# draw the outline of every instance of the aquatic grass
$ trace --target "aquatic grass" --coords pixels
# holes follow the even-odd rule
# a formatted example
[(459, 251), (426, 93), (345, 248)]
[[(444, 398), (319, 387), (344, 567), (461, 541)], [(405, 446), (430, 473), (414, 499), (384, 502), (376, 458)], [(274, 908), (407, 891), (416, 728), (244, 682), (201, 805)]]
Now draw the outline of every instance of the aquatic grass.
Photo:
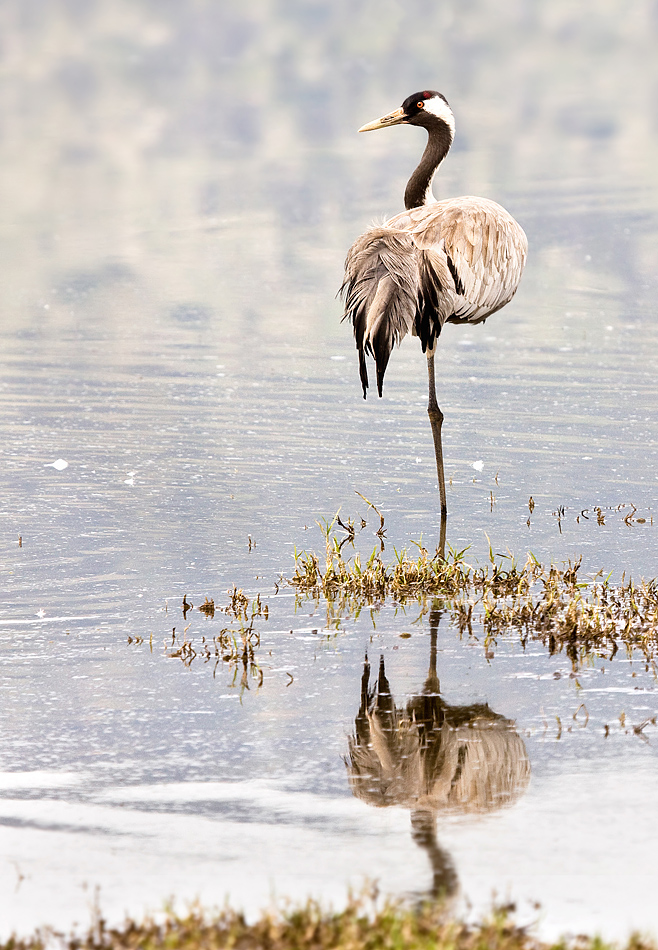
[[(487, 657), (491, 657), (498, 638), (516, 633), (524, 646), (527, 639), (540, 640), (552, 654), (564, 651), (575, 667), (599, 655), (611, 660), (622, 646), (630, 654), (638, 650), (645, 658), (647, 670), (658, 676), (655, 659), (658, 648), (658, 580), (635, 582), (625, 576), (616, 584), (609, 575), (582, 576), (581, 559), (545, 566), (530, 552), (522, 565), (510, 554), (495, 553), (490, 544), (488, 560), (483, 564), (467, 561), (468, 549), (458, 550), (448, 547), (448, 554), (431, 553), (420, 540), (412, 543), (414, 551), (393, 549), (393, 558), (383, 560), (384, 518), (372, 503), (368, 503), (381, 519), (376, 534), (380, 542), (367, 557), (358, 552), (346, 557), (345, 545), (354, 546), (356, 531), (354, 522), (339, 515), (318, 522), (324, 538), (325, 553), (294, 550), (294, 574), (274, 585), (277, 593), (282, 583), (295, 589), (297, 607), (309, 599), (326, 605), (326, 629), (338, 629), (346, 615), (356, 619), (365, 608), (374, 616), (388, 601), (395, 606), (419, 605), (421, 617), (432, 607), (446, 612), (461, 636), (479, 638), (483, 632)], [(221, 665), (233, 670), (233, 684), (248, 689), (250, 683), (261, 684), (264, 676), (257, 659), (261, 623), (269, 618), (269, 608), (259, 593), (252, 599), (234, 584), (223, 607), (207, 596), (196, 609), (209, 621), (226, 618), (226, 624), (216, 633), (188, 639), (189, 623), (180, 634), (175, 627), (165, 642), (164, 655), (189, 666), (197, 659), (213, 664), (213, 676)], [(182, 606), (184, 620), (195, 607), (185, 596)], [(143, 644), (143, 637), (130, 636), (128, 643)], [(148, 642), (153, 651), (153, 634)]]
[(563, 649), (575, 664), (592, 653), (614, 656), (620, 646), (643, 652), (648, 664), (652, 663), (658, 647), (658, 581), (623, 579), (617, 584), (612, 583), (609, 575), (581, 576), (581, 559), (545, 566), (530, 552), (521, 566), (510, 554), (495, 554), (490, 545), (488, 562), (481, 566), (466, 561), (468, 549), (458, 551), (449, 547), (447, 555), (432, 554), (419, 542), (415, 542), (417, 554), (394, 550), (394, 558), (387, 564), (376, 547), (363, 563), (359, 552), (347, 558), (334, 534), (335, 521), (320, 523), (325, 539), (324, 563), (315, 552), (295, 552), (295, 570), (288, 583), (301, 597), (327, 601), (328, 625), (335, 624), (345, 615), (356, 615), (365, 608), (380, 609), (387, 600), (402, 606), (414, 602), (427, 609), (428, 600), (438, 601), (462, 634), (474, 636), (474, 625), (481, 625), (488, 645), (495, 643), (496, 637), (516, 631), (523, 638), (541, 639), (553, 653)]
[[(281, 910), (264, 912), (256, 921), (249, 923), (241, 912), (228, 908), (214, 914), (207, 913), (198, 905), (182, 916), (169, 911), (163, 918), (150, 917), (139, 923), (128, 918), (121, 926), (109, 927), (99, 914), (86, 934), (65, 936), (52, 930), (42, 930), (27, 938), (12, 937), (0, 945), (0, 950), (43, 950), (55, 944), (63, 950), (571, 950), (612, 950), (615, 946), (596, 936), (586, 936), (549, 942), (539, 940), (530, 929), (515, 924), (512, 905), (497, 907), (481, 923), (469, 924), (450, 917), (443, 903), (430, 903), (413, 908), (398, 902), (379, 902), (351, 898), (342, 911), (327, 909), (315, 901)], [(658, 950), (654, 942), (635, 933), (623, 946), (624, 950)]]

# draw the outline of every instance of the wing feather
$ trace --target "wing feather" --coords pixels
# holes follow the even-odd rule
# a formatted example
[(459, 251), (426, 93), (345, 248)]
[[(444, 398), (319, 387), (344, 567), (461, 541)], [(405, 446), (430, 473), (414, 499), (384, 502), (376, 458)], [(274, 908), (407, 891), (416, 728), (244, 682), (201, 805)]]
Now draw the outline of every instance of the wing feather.
[(433, 203), (396, 216), (387, 222), (387, 226), (404, 230), (411, 234), (416, 245), (423, 250), (432, 250), (445, 258), (453, 277), (454, 311), (444, 318), (456, 322), (479, 322), (509, 302), (517, 289), (527, 254), (527, 238), (518, 223), (498, 204), (488, 199), (467, 196)]
[(524, 267), (527, 253), (527, 239), (521, 227), (501, 206), (491, 200), (467, 196), (433, 203), (402, 212), (382, 225), (370, 228), (354, 242), (347, 255), (342, 293), (345, 297), (345, 318), (350, 318), (354, 329), (364, 396), (368, 387), (366, 353), (375, 356), (378, 391), (381, 396), (384, 375), (393, 346), (411, 332), (420, 337), (423, 349), (432, 352), (445, 321), (478, 323), (509, 302), (516, 290)]
[(410, 235), (403, 231), (395, 231), (385, 226), (371, 228), (355, 241), (348, 253), (345, 266), (345, 279), (340, 291), (346, 298), (344, 319), (351, 318), (359, 357), (360, 372), (364, 398), (369, 384), (365, 356), (368, 352), (376, 358), (378, 391), (381, 396), (384, 375), (392, 348), (414, 327), (418, 296), (418, 277), (417, 250)]

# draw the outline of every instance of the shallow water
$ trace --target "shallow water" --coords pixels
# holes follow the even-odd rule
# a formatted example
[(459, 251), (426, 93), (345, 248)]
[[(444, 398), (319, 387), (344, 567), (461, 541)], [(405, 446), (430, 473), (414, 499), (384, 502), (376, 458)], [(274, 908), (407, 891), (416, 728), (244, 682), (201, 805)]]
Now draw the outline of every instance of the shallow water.
[[(358, 491), (386, 515), (386, 557), (421, 537), (431, 547), (438, 537), (438, 508), (423, 359), (413, 339), (392, 356), (383, 399), (361, 399), (354, 347), (334, 297), (349, 242), (375, 217), (395, 211), (422, 142), (411, 129), (358, 138), (353, 131), (424, 84), (443, 89), (457, 114), (458, 139), (435, 187), (436, 194), (484, 193), (506, 204), (527, 230), (532, 254), (517, 298), (483, 327), (446, 327), (438, 357), (450, 510), (448, 541), (475, 561), (493, 551), (557, 561), (583, 556), (583, 572), (657, 575), (655, 307), (658, 190), (655, 133), (647, 90), (655, 80), (651, 5), (639, 3), (630, 17), (612, 2), (592, 18), (560, 4), (520, 5), (504, 19), (484, 2), (467, 11), (356, 4), (350, 31), (337, 5), (132, 7), (98, 0), (81, 16), (75, 5), (3, 5), (2, 257), (0, 390), (2, 449), (0, 656), (1, 931), (87, 922), (97, 886), (101, 908), (112, 919), (199, 896), (209, 906), (230, 899), (254, 912), (275, 897), (339, 899), (372, 878), (391, 895), (427, 895), (433, 882), (431, 853), (413, 841), (408, 806), (373, 808), (352, 794), (345, 762), (359, 709), (364, 652), (376, 670), (381, 654), (398, 708), (422, 690), (430, 657), (430, 614), (387, 607), (328, 628), (325, 605), (299, 604), (277, 580), (292, 573), (295, 549), (323, 550), (316, 520), (335, 514), (368, 521), (356, 543), (371, 551), (379, 522)], [(656, 728), (632, 729), (658, 713), (654, 675), (638, 657), (597, 660), (574, 676), (569, 659), (511, 637), (486, 651), (481, 640), (461, 641), (444, 616), (438, 630), (437, 668), (443, 700), (452, 707), (487, 702), (524, 744), (532, 777), (514, 800), (480, 813), (437, 810), (436, 839), (475, 913), (508, 895), (547, 934), (592, 928), (617, 937), (638, 926), (655, 932)], [(226, 603), (233, 583), (268, 603), (269, 619), (257, 618), (259, 674), (219, 663), (169, 657), (173, 627), (198, 647), (226, 622), (180, 611), (182, 601)], [(407, 28), (416, 15), (430, 24), (422, 37)]]

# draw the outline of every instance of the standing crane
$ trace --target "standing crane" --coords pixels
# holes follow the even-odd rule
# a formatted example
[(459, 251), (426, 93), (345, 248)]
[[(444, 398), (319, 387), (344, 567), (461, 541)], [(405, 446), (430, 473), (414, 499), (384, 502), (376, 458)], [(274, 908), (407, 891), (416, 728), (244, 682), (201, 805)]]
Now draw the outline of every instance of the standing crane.
[(427, 146), (405, 189), (405, 211), (366, 231), (353, 244), (346, 257), (344, 281), (340, 291), (346, 301), (344, 319), (351, 319), (355, 336), (364, 400), (369, 386), (366, 353), (375, 358), (378, 394), (382, 397), (383, 379), (394, 343), (399, 344), (408, 331), (419, 337), (427, 359), (429, 390), (428, 413), (433, 434), (441, 505), (442, 549), (444, 544), (447, 508), (441, 432), (444, 417), (437, 403), (433, 355), (444, 323), (481, 323), (510, 301), (518, 286), (527, 255), (527, 235), (506, 210), (490, 199), (467, 196), (437, 201), (431, 191), (432, 178), (451, 146), (455, 128), (454, 117), (446, 98), (438, 91), (426, 90), (410, 95), (397, 110), (361, 127), (360, 133), (400, 124), (420, 126), (428, 131)]

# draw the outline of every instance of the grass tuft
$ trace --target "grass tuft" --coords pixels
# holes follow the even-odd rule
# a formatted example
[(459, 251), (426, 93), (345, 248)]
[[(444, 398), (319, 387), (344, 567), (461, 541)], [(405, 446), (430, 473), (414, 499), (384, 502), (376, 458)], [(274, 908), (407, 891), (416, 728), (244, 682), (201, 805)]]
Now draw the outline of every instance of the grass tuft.
[(391, 563), (385, 563), (377, 547), (364, 563), (359, 553), (347, 558), (333, 533), (335, 522), (321, 524), (325, 538), (324, 558), (312, 552), (295, 553), (295, 572), (288, 582), (301, 596), (327, 600), (329, 624), (347, 614), (356, 616), (363, 608), (380, 608), (387, 599), (401, 605), (437, 598), (461, 632), (473, 636), (473, 624), (482, 624), (487, 642), (495, 642), (496, 637), (515, 630), (524, 638), (542, 639), (552, 653), (563, 649), (575, 663), (593, 652), (613, 657), (621, 645), (643, 652), (648, 664), (653, 662), (658, 644), (658, 581), (623, 579), (616, 585), (600, 573), (590, 578), (581, 577), (581, 559), (564, 564), (544, 566), (530, 553), (522, 566), (512, 556), (495, 554), (490, 546), (488, 564), (475, 566), (466, 561), (467, 549), (458, 552), (450, 547), (447, 556), (432, 554), (419, 542), (416, 556), (405, 550), (397, 552)]
[[(442, 904), (432, 903), (414, 909), (392, 902), (370, 906), (362, 899), (351, 899), (344, 910), (337, 912), (324, 909), (313, 900), (284, 912), (265, 912), (255, 923), (247, 923), (242, 913), (229, 909), (211, 917), (198, 908), (193, 908), (184, 917), (169, 913), (164, 920), (147, 919), (140, 924), (128, 919), (119, 927), (111, 928), (100, 917), (84, 936), (67, 936), (49, 930), (25, 939), (11, 938), (0, 946), (0, 950), (42, 950), (55, 942), (64, 950), (570, 950), (612, 950), (613, 946), (596, 937), (579, 936), (575, 941), (541, 942), (526, 929), (515, 924), (511, 915), (512, 907), (496, 907), (485, 921), (473, 925), (449, 919)], [(625, 945), (626, 950), (656, 950), (656, 944), (634, 934)]]

